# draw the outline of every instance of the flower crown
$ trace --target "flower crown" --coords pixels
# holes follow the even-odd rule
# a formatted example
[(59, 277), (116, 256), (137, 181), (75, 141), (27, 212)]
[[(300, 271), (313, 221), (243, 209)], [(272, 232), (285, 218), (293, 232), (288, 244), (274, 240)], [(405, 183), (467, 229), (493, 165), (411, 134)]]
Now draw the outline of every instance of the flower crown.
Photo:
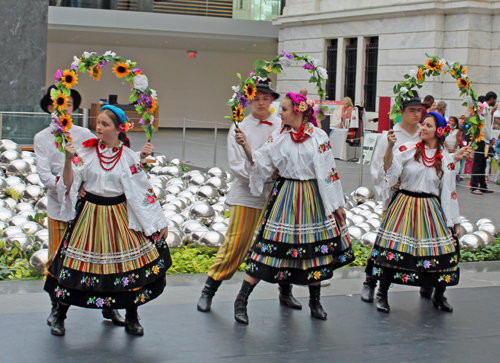
[(119, 127), (119, 130), (124, 133), (128, 132), (129, 130), (133, 129), (134, 125), (134, 123), (132, 123), (130, 119), (126, 119), (128, 120), (124, 123), (121, 123)]
[(443, 127), (439, 127), (436, 131), (436, 136), (437, 134), (438, 138), (446, 138), (450, 133), (452, 129), (451, 129), (450, 125), (446, 125), (443, 129)]

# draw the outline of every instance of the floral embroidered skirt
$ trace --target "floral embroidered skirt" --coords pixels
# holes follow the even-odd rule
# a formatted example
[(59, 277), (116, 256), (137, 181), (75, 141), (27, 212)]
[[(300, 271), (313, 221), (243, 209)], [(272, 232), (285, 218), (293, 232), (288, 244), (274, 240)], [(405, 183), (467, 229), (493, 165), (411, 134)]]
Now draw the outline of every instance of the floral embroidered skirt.
[(166, 284), (165, 274), (172, 263), (168, 246), (157, 234), (147, 237), (143, 233), (128, 229), (128, 216), (125, 196), (106, 198), (88, 194), (76, 204), (77, 216), (73, 221), (69, 222), (58, 251), (49, 269), (44, 289), (58, 300), (67, 304), (90, 308), (108, 308), (121, 309), (141, 305), (159, 296), (163, 291)]
[(439, 199), (435, 196), (428, 194), (408, 192), (403, 190), (394, 195), (378, 233), (377, 238), (368, 261), (366, 272), (382, 282), (429, 287), (458, 285), (459, 280), (459, 246), (446, 224), (446, 220)]
[(271, 192), (263, 212), (262, 223), (256, 232), (251, 255), (247, 262), (247, 273), (251, 276), (273, 283), (289, 283), (305, 285), (331, 278), (334, 270), (346, 265), (353, 261), (354, 257), (345, 225), (333, 216), (326, 216), (316, 180), (301, 181), (279, 178), (276, 182)]

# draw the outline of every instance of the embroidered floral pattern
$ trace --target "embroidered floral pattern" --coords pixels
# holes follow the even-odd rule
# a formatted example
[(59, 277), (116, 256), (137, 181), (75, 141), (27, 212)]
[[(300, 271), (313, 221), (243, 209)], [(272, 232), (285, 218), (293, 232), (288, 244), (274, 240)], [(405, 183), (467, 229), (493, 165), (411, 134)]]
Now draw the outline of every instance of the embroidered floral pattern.
[(249, 263), (247, 267), (247, 271), (253, 272), (257, 270), (258, 270), (258, 266), (257, 266), (253, 263)]
[(130, 168), (132, 175), (134, 175), (143, 171), (144, 169), (142, 162), (139, 162), (139, 163), (131, 165)]
[(147, 206), (147, 205), (155, 203), (157, 201), (157, 197), (153, 189), (149, 187), (148, 192), (144, 196), (143, 204)]
[(56, 294), (57, 299), (58, 298), (60, 298), (64, 299), (68, 296), (70, 296), (70, 293), (65, 289), (59, 287), (59, 286), (54, 290)]
[(273, 143), (273, 137), (274, 136), (270, 135), (267, 140), (267, 143)]
[(330, 269), (324, 268), (322, 270), (318, 271), (313, 271), (309, 273), (308, 278), (309, 279), (319, 280), (322, 277), (326, 277), (328, 274)]
[(372, 271), (372, 275), (375, 276), (379, 276), (383, 273), (382, 269), (374, 267)]
[(305, 249), (301, 248), (296, 248), (298, 249), (292, 248), (287, 251), (286, 255), (291, 255), (292, 258), (302, 257), (302, 255), (306, 252)]
[(451, 273), (453, 274), (447, 274), (440, 276), (441, 277), (437, 280), (440, 282), (444, 282), (449, 283), (455, 280), (457, 276), (456, 273)]
[(370, 255), (370, 257), (375, 258), (378, 254), (378, 250), (373, 249)]
[(87, 301), (87, 305), (95, 305), (99, 308), (106, 306), (110, 308), (111, 304), (116, 302), (116, 300), (111, 298), (112, 297), (102, 298), (92, 297)]
[(318, 151), (321, 154), (326, 152), (327, 151), (332, 149), (331, 142), (329, 141), (324, 143), (320, 145), (319, 144)]
[(84, 165), (84, 161), (83, 160), (80, 156), (76, 155), (72, 158), (72, 160), (73, 164), (78, 167), (80, 167)]
[(156, 275), (160, 272), (161, 271), (159, 270), (164, 268), (164, 260), (162, 259), (160, 259), (157, 264), (150, 269), (147, 269), (145, 272), (145, 276), (146, 278), (153, 274), (157, 274)]
[(278, 189), (277, 188), (273, 188), (271, 195), (271, 197), (275, 197), (278, 193)]
[(156, 233), (152, 235), (152, 238), (155, 243), (155, 247), (156, 245), (157, 249), (162, 248), (166, 248), (168, 247), (165, 241), (165, 239), (161, 238), (160, 237), (158, 233)]
[(334, 168), (333, 167), (329, 173), (328, 173), (326, 178), (325, 181), (327, 184), (335, 182), (335, 181), (340, 179), (339, 175), (336, 169)]
[(281, 271), (275, 276), (274, 277), (275, 280), (285, 280), (292, 275), (291, 274), (289, 271), (285, 270), (286, 271)]
[(140, 303), (138, 302), (144, 303), (149, 300), (151, 299), (152, 290), (145, 290), (144, 293), (138, 295), (134, 301), (135, 304)]
[(260, 248), (262, 253), (269, 252), (267, 253), (272, 253), (272, 251), (278, 249), (272, 244), (267, 244), (260, 242), (256, 244), (256, 248)]
[(402, 152), (406, 151), (407, 149), (407, 147), (403, 145), (399, 147), (399, 151)]
[(435, 259), (430, 259), (432, 260), (422, 260), (417, 262), (416, 267), (423, 267), (426, 269), (433, 267), (436, 267), (438, 263), (440, 262)]
[(120, 278), (117, 278), (114, 283), (114, 285), (123, 285), (124, 287), (134, 283), (137, 281), (135, 279), (140, 277), (136, 274), (129, 274), (131, 275)]
[(394, 253), (389, 251), (384, 251), (379, 255), (385, 257), (388, 261), (395, 260), (393, 261), (398, 261), (403, 259), (403, 257), (402, 255), (398, 253)]
[(457, 264), (458, 262), (458, 257), (456, 256), (452, 257), (450, 260), (450, 264)]
[(447, 166), (448, 170), (452, 171), (455, 170), (455, 163), (449, 163)]
[(319, 246), (316, 246), (315, 249), (316, 252), (320, 252), (324, 254), (328, 253), (329, 249), (329, 246), (327, 245), (323, 245)]
[(71, 276), (71, 274), (68, 270), (64, 269), (62, 270), (61, 270), (59, 278), (62, 279), (64, 279)]
[(414, 273), (397, 273), (394, 275), (394, 279), (400, 279), (405, 283), (410, 281), (413, 282), (417, 279), (418, 279), (418, 276)]
[(456, 191), (453, 191), (451, 195), (453, 200), (457, 200), (457, 195)]
[(95, 286), (98, 282), (99, 284), (99, 279), (98, 279), (95, 277), (84, 276), (81, 281), (81, 283), (86, 285), (87, 286)]

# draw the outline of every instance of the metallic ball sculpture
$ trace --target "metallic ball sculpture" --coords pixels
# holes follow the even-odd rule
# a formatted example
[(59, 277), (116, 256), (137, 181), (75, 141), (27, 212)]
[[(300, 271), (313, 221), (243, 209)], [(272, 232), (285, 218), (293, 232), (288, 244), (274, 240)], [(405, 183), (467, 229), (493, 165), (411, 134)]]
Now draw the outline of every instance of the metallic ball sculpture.
[(463, 222), (462, 221), (461, 226), (463, 226), (467, 232), (468, 233), (472, 233), (478, 230), (477, 226), (474, 224), (470, 222)]
[(23, 158), (22, 157), (21, 155), (18, 151), (12, 150), (7, 150), (0, 155), (0, 163), (6, 164), (8, 165), (15, 160), (19, 160)]
[(25, 181), (26, 180), (28, 184), (35, 185), (37, 185), (43, 187), (43, 183), (41, 181), (40, 177), (38, 173), (31, 173), (25, 177)]
[(204, 201), (199, 201), (190, 206), (189, 212), (190, 218), (200, 222), (208, 226), (213, 223), (213, 220), (215, 216), (215, 212), (211, 205)]
[(32, 268), (40, 274), (43, 275), (45, 272), (45, 267), (47, 263), (49, 258), (48, 253), (48, 249), (42, 249), (40, 250), (35, 252), (30, 259), (30, 264), (31, 268)]
[(6, 141), (1, 144), (0, 148), (0, 152), (2, 153), (8, 151), (15, 151), (21, 154), (22, 152), (22, 150), (20, 146), (16, 143), (10, 140)]
[(16, 213), (20, 213), (24, 211), (33, 211), (34, 213), (34, 209), (32, 204), (26, 202), (22, 202), (22, 203), (17, 204), (14, 210)]
[(224, 234), (214, 230), (206, 232), (202, 235), (200, 241), (199, 239), (199, 243), (208, 247), (218, 247), (222, 246), (225, 241), (225, 238)]
[(176, 166), (180, 166), (181, 162), (180, 159), (176, 158), (174, 159), (172, 159), (170, 163)]
[(152, 188), (154, 192), (157, 197), (157, 198), (160, 202), (164, 201), (165, 198), (167, 194), (166, 194), (165, 190), (160, 188), (156, 186), (153, 186)]
[(8, 186), (8, 185), (5, 178), (4, 177), (0, 177), (0, 190), (5, 190)]
[(28, 163), (24, 160), (14, 160), (9, 164), (8, 168), (8, 172), (14, 175), (26, 175), (30, 173), (31, 173), (31, 167), (29, 163)]
[(10, 237), (9, 236), (5, 242), (4, 249), (7, 251), (11, 251), (16, 245), (18, 242), (20, 246), (20, 250), (24, 252), (28, 252), (32, 250), (34, 246), (34, 242), (32, 238), (29, 236), (25, 234), (21, 234), (14, 236)]
[(479, 219), (476, 223), (476, 224), (479, 228), (481, 225), (486, 223), (493, 224), (493, 221), (491, 219), (487, 218), (483, 218)]
[(184, 173), (180, 167), (178, 166), (168, 166), (167, 168), (166, 166), (166, 171), (165, 175), (170, 178), (177, 178), (181, 177)]
[(171, 203), (167, 203), (161, 206), (164, 211), (172, 211), (176, 213), (177, 214), (181, 213), (181, 209), (176, 205)]
[(488, 223), (483, 223), (479, 228), (479, 230), (486, 231), (495, 236), (496, 235), (500, 232), (499, 231), (496, 225)]
[(155, 166), (153, 167), (152, 167), (149, 173), (151, 174), (158, 175), (162, 168), (162, 166)]
[(346, 217), (345, 222), (346, 227), (350, 227), (355, 225), (354, 224), (353, 221), (349, 218), (347, 218)]
[(5, 221), (9, 220), (14, 217), (15, 214), (10, 209), (4, 208), (0, 208), (0, 221)]
[(485, 246), (485, 244), (481, 237), (477, 235), (470, 233), (463, 235), (459, 240), (460, 244), (465, 248), (469, 249), (473, 251), (479, 248), (481, 248)]
[(35, 240), (35, 241), (40, 243), (43, 244), (49, 240), (49, 234), (47, 229), (42, 229), (34, 234)]
[(182, 247), (183, 243), (182, 238), (177, 234), (169, 231), (168, 235), (166, 239), (166, 242), (169, 248), (177, 248)]
[(7, 238), (26, 234), (25, 230), (20, 227), (16, 226), (10, 226), (3, 230), (2, 235), (2, 237)]
[(372, 212), (374, 208), (370, 206), (366, 203), (360, 205), (357, 207), (363, 210), (367, 210), (371, 212)]
[(30, 185), (25, 189), (24, 194), (24, 199), (35, 202), (44, 194), (43, 188), (38, 185)]
[(195, 186), (199, 187), (204, 186), (208, 179), (203, 175), (199, 174), (194, 174), (189, 180), (189, 186)]
[(164, 155), (158, 155), (153, 158), (160, 164), (158, 165), (165, 166), (168, 162), (168, 160), (166, 156)]
[(155, 186), (162, 189), (166, 188), (166, 184), (165, 180), (159, 177), (153, 177), (149, 179), (149, 184), (150, 182), (151, 186)]
[(36, 165), (36, 158), (32, 157), (26, 157), (22, 155), (24, 161), (25, 161), (30, 165)]
[(359, 240), (366, 232), (363, 228), (356, 226), (350, 226), (352, 227), (348, 227), (348, 233), (351, 239), (355, 240)]
[(35, 205), (35, 211), (40, 212), (46, 212), (47, 210), (48, 202), (48, 198), (49, 197), (45, 196), (41, 198), (40, 198), (36, 204)]
[(175, 234), (179, 237), (182, 242), (185, 242), (186, 236), (182, 229), (174, 227), (170, 227), (172, 228), (169, 228), (169, 234), (171, 233)]
[(202, 237), (205, 233), (209, 231), (209, 230), (206, 226), (202, 226), (200, 227), (199, 227), (189, 235), (188, 234), (187, 240), (189, 243), (198, 244), (199, 244)]
[(14, 199), (9, 197), (9, 198), (4, 199), (4, 201), (9, 209), (14, 210), (16, 206), (18, 203), (18, 201)]
[(175, 221), (179, 226), (183, 224), (186, 220), (186, 218), (180, 214), (175, 214), (173, 215), (172, 215), (168, 218), (171, 219), (173, 221)]
[(369, 218), (367, 217), (373, 214), (373, 212), (372, 211), (364, 209), (365, 210), (361, 210), (358, 214), (367, 218)]
[(199, 201), (205, 201), (210, 204), (214, 204), (218, 202), (219, 200), (219, 194), (215, 188), (214, 187), (207, 185), (203, 185), (205, 186), (200, 187), (196, 193), (196, 199)]
[(495, 243), (495, 239), (493, 235), (490, 233), (484, 230), (479, 230), (475, 232), (472, 234), (479, 236), (483, 240), (486, 245), (490, 245)]
[(367, 220), (366, 217), (359, 215), (354, 215), (350, 218), (352, 222), (356, 225), (360, 223), (365, 222)]
[(226, 194), (228, 190), (228, 188), (226, 182), (223, 178), (219, 177), (211, 177), (206, 183), (206, 185), (211, 186), (218, 190), (221, 194)]
[(44, 229), (41, 225), (36, 222), (32, 221), (27, 221), (23, 223), (22, 222), (21, 226), (26, 232), (27, 234), (32, 235), (33, 235), (38, 232), (44, 230)]
[(367, 232), (377, 231), (376, 230), (376, 228), (372, 225), (369, 223), (365, 221), (365, 222), (360, 223), (355, 226), (362, 228)]
[(369, 247), (373, 247), (373, 246), (375, 243), (377, 237), (377, 233), (375, 232), (370, 231), (362, 235), (360, 239), (360, 243), (364, 246)]
[(171, 185), (165, 189), (166, 193), (171, 194), (177, 196), (185, 189), (179, 185)]
[(348, 210), (345, 210), (346, 214), (346, 218), (351, 218), (354, 214), (353, 215), (352, 211)]
[(222, 168), (218, 167), (214, 167), (210, 169), (209, 168), (208, 175), (211, 177), (215, 177), (226, 178), (226, 173)]
[(233, 174), (229, 172), (226, 171), (226, 178), (225, 178), (227, 183), (231, 183), (233, 182), (235, 178)]
[(362, 186), (362, 187), (357, 188), (354, 193), (355, 193), (355, 196), (358, 196), (362, 198), (366, 201), (373, 200), (375, 199), (375, 193), (372, 189), (365, 187)]
[(381, 222), (379, 218), (371, 218), (366, 220), (366, 223), (368, 223), (374, 227), (376, 231), (381, 226)]
[(17, 226), (21, 227), (22, 224), (28, 221), (27, 217), (25, 216), (16, 215), (9, 220), (9, 225), (12, 226)]
[(193, 232), (199, 228), (203, 227), (203, 224), (197, 220), (189, 219), (181, 225), (181, 228), (185, 234), (189, 234)]
[(176, 198), (172, 200), (171, 199), (170, 203), (178, 206), (181, 211), (185, 209), (186, 209), (187, 206), (185, 202), (178, 198)]

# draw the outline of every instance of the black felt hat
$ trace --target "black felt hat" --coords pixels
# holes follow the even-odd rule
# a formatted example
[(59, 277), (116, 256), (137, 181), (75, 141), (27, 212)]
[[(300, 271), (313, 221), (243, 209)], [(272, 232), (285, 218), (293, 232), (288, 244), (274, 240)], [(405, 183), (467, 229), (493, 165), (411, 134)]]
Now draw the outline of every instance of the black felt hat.
[[(51, 98), (50, 94), (53, 89), (57, 89), (55, 85), (51, 85), (48, 89), (46, 95), (42, 98), (40, 102), (40, 106), (44, 112), (51, 114), (48, 110), (48, 106), (53, 104), (52, 98)], [(78, 109), (81, 103), (81, 96), (79, 92), (71, 88), (70, 92), (72, 93), (70, 95), (73, 99), (73, 110), (74, 110)]]
[(256, 89), (257, 91), (261, 91), (272, 95), (275, 99), (277, 99), (281, 96), (273, 89), (273, 86), (272, 81), (268, 78), (264, 79), (266, 80), (260, 80), (258, 84), (256, 85)]
[(423, 106), (423, 104), (416, 90), (412, 90), (413, 96), (413, 97), (408, 94), (407, 95), (411, 98), (402, 101), (402, 107), (404, 108), (408, 106), (418, 105), (419, 106)]

